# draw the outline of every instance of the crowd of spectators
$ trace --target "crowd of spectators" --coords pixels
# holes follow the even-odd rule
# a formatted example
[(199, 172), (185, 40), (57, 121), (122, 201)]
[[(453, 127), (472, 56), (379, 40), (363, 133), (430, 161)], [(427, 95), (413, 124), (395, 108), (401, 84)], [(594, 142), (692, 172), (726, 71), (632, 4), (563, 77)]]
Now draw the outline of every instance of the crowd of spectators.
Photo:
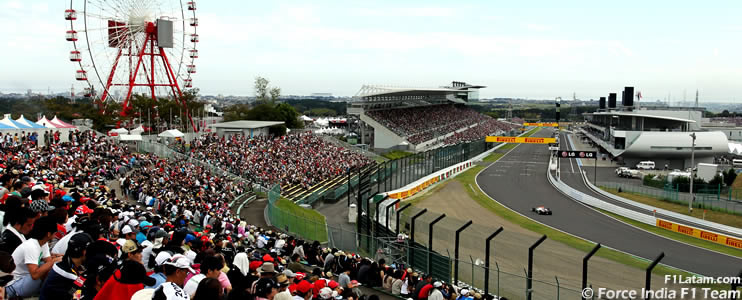
[(279, 137), (258, 136), (252, 138), (239, 135), (220, 137), (215, 134), (201, 136), (191, 143), (192, 146), (188, 154), (192, 157), (223, 168), (246, 179), (265, 187), (269, 187), (274, 184), (279, 184), (283, 187), (298, 185), (307, 189), (327, 179), (346, 174), (350, 168), (363, 167), (371, 163), (370, 159), (358, 153), (324, 141), (321, 137), (306, 133), (294, 133)]
[(498, 121), (494, 119), (490, 118), (472, 127), (460, 132), (456, 132), (452, 135), (444, 139), (443, 144), (446, 145), (479, 140), (489, 135), (501, 135), (515, 128), (515, 126), (511, 124)]
[[(216, 176), (199, 166), (185, 162), (161, 159), (153, 155), (130, 153), (126, 147), (108, 141), (89, 132), (75, 132), (69, 142), (39, 147), (32, 141), (1, 139), (0, 151), (0, 219), (4, 227), (0, 237), (0, 297), (10, 299), (37, 297), (42, 300), (51, 299), (199, 299), (215, 300), (226, 299), (286, 300), (335, 299), (378, 299), (377, 295), (364, 295), (359, 286), (382, 288), (396, 296), (418, 300), (481, 299), (482, 295), (451, 286), (405, 267), (372, 260), (336, 249), (324, 248), (317, 242), (304, 241), (270, 229), (257, 227), (233, 215), (226, 203), (246, 190), (245, 184)], [(285, 149), (269, 147), (279, 141), (264, 140), (267, 144), (250, 144), (256, 156), (266, 151)], [(311, 145), (311, 136), (287, 137)], [(125, 197), (120, 197), (111, 185), (116, 179)], [(207, 138), (202, 146), (211, 143)]]
[[(399, 135), (406, 138), (409, 143), (416, 145), (476, 124), (484, 124), (489, 127), (507, 128), (508, 124), (497, 121), (488, 116), (479, 113), (463, 106), (451, 105), (441, 105), (403, 108), (371, 111), (366, 112), (367, 115)], [(485, 131), (487, 128), (479, 128), (464, 135), (464, 140), (476, 134), (473, 132)]]

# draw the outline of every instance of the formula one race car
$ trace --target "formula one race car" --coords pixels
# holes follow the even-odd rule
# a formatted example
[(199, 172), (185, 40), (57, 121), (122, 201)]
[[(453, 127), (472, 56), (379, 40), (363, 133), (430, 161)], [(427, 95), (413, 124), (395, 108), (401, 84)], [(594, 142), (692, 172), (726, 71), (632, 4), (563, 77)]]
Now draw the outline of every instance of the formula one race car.
[(532, 208), (532, 212), (535, 212), (540, 215), (552, 215), (552, 211), (550, 209), (543, 206), (538, 206), (540, 207), (536, 207)]

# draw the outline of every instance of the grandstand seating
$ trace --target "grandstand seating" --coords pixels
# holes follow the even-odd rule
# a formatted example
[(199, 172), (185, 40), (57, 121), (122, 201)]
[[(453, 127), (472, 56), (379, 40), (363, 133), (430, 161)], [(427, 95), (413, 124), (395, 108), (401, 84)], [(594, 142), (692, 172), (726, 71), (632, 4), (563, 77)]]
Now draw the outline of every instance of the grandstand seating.
[(442, 144), (449, 144), (474, 140), (498, 132), (511, 130), (514, 125), (499, 121), (468, 108), (462, 106), (448, 105), (438, 105), (434, 106), (412, 107), (396, 109), (378, 110), (366, 112), (367, 115), (399, 135), (406, 138), (409, 143), (416, 145), (476, 124), (476, 125), (452, 136), (444, 140)]

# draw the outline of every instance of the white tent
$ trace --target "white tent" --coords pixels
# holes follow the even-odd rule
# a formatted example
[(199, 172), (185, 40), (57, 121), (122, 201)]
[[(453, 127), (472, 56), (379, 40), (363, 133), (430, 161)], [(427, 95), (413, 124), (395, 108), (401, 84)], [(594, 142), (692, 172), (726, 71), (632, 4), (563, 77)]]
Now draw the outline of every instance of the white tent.
[(317, 126), (324, 127), (325, 127), (329, 125), (329, 122), (327, 118), (320, 118), (314, 121)]
[(302, 121), (314, 121), (313, 119), (305, 115), (303, 115), (300, 117)]
[(136, 128), (131, 130), (130, 133), (130, 134), (135, 135), (140, 135), (145, 131), (142, 125), (140, 125), (140, 126)]
[(163, 132), (158, 135), (160, 137), (172, 138), (176, 138), (183, 137), (184, 135), (182, 132), (176, 129), (170, 129), (172, 130), (167, 130)]
[(10, 116), (10, 114), (6, 114), (4, 118), (1, 120), (0, 121), (0, 127), (4, 128), (5, 129), (17, 129), (20, 127), (14, 123)]
[(124, 135), (129, 133), (129, 131), (127, 129), (123, 128), (117, 128), (110, 131), (109, 132), (109, 136), (111, 133), (115, 133), (117, 135)]
[(120, 141), (142, 141), (142, 136), (140, 135), (120, 134), (119, 137)]
[(44, 115), (43, 117), (36, 122), (38, 124), (46, 127), (47, 128), (58, 128), (49, 121)]

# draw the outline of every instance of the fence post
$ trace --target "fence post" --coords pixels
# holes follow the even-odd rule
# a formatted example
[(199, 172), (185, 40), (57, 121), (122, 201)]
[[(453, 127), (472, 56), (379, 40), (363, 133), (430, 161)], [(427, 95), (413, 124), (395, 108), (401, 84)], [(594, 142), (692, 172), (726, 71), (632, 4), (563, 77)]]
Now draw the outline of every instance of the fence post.
[(537, 247), (548, 237), (544, 234), (540, 239), (536, 241), (533, 245), (529, 247), (529, 253), (527, 279), (526, 284), (527, 282), (526, 290), (527, 300), (531, 300), (532, 291), (533, 267), (533, 253), (536, 247)]
[[(485, 278), (484, 289), (485, 295), (489, 295), (489, 274), (490, 260), (490, 256), (491, 250), (490, 252), (491, 240), (497, 235), (504, 230), (502, 226), (499, 228), (486, 239), (485, 246)], [(498, 296), (499, 294), (499, 267), (496, 262), (498, 274)]]
[[(471, 276), (470, 278), (471, 282), (471, 286), (474, 287), (474, 267), (475, 265), (473, 259), (471, 255), (469, 255), (470, 259), (471, 267)], [(454, 284), (457, 284), (455, 281)]]
[(400, 231), (399, 226), (400, 213), (411, 206), (411, 203), (409, 203), (407, 204), (398, 210), (396, 212), (396, 225), (395, 229), (396, 231), (396, 235), (399, 235)]
[[(664, 256), (664, 252), (661, 252), (657, 258), (647, 267), (645, 277), (645, 291), (649, 291), (651, 287), (651, 275), (652, 271), (654, 268)], [(651, 299), (651, 295), (647, 295), (647, 299)]]
[(422, 215), (427, 212), (427, 208), (426, 208), (421, 211), (411, 218), (411, 223), (410, 238), (412, 246), (411, 249), (410, 253), (408, 257), (409, 260), (408, 265), (414, 266), (414, 259), (415, 239), (415, 223), (416, 219)]
[(385, 216), (386, 226), (387, 230), (391, 231), (391, 229), (389, 227), (389, 209), (393, 207), (402, 200), (398, 199), (397, 199), (386, 207), (385, 209), (386, 214)]
[(427, 264), (427, 273), (430, 274), (431, 272), (432, 259), (433, 243), (433, 228), (435, 224), (441, 220), (446, 217), (446, 214), (443, 214), (437, 218), (430, 223), (429, 226), (429, 238), (428, 243)]
[(455, 286), (458, 282), (459, 258), (460, 238), (460, 233), (468, 227), (473, 224), (473, 220), (469, 220), (468, 222), (458, 229), (457, 230), (455, 234), (455, 257), (454, 276), (454, 280), (453, 282)]
[(351, 181), (352, 167), (348, 169), (347, 180), (348, 187), (347, 192), (347, 206), (349, 207), (351, 203)]
[[(583, 263), (582, 286), (582, 290), (584, 290), (587, 288), (588, 268), (588, 262), (591, 257), (601, 248), (601, 244), (599, 242), (583, 259)], [(587, 299), (583, 293), (582, 299), (585, 300)]]
[[(380, 204), (384, 201), (385, 201), (386, 197), (375, 203), (375, 223), (373, 227), (373, 229), (374, 227), (373, 234), (378, 236), (378, 227), (380, 223), (379, 218), (380, 214), (379, 209)], [(376, 197), (375, 196), (371, 198), (374, 199), (374, 202)]]
[[(496, 262), (495, 261), (497, 276), (497, 286), (496, 284), (497, 290), (497, 294), (499, 297), (500, 293), (500, 271), (499, 264)], [(488, 275), (487, 277), (489, 277)]]

